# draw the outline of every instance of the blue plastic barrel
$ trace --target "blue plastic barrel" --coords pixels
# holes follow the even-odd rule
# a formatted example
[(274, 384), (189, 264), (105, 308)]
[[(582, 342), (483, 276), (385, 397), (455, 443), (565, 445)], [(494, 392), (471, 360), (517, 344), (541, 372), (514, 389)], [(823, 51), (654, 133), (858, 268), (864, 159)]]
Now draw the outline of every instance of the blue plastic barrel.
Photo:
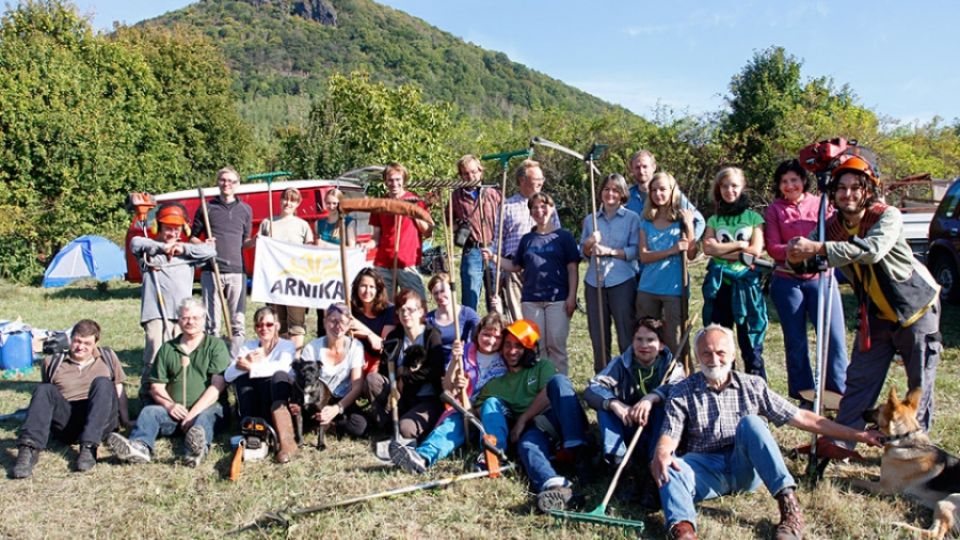
[(0, 349), (0, 370), (18, 369), (31, 368), (33, 361), (32, 336), (30, 332), (16, 332), (7, 336), (7, 337)]

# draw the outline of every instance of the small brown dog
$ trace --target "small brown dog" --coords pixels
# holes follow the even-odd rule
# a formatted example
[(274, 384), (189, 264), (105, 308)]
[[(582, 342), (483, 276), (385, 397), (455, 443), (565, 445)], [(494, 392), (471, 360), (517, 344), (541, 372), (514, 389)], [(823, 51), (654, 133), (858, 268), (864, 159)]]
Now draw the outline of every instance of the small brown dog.
[(934, 511), (933, 525), (927, 530), (903, 523), (894, 523), (918, 533), (921, 538), (943, 539), (952, 530), (956, 530), (960, 521), (960, 460), (930, 442), (928, 435), (922, 430), (916, 416), (922, 391), (919, 387), (911, 390), (903, 401), (898, 399), (895, 389), (891, 388), (887, 401), (878, 408), (864, 413), (864, 418), (869, 422), (874, 422), (885, 435), (879, 482), (860, 480), (854, 482), (855, 486), (880, 494), (901, 494), (916, 500)]

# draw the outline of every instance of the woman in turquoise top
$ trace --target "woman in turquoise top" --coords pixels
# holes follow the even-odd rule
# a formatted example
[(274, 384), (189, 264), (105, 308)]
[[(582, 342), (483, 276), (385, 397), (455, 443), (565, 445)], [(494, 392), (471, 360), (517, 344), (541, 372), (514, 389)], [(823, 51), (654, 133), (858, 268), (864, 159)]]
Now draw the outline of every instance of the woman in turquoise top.
[(636, 303), (637, 318), (650, 317), (664, 321), (664, 341), (673, 353), (677, 353), (683, 326), (682, 308), (687, 284), (682, 283), (682, 253), (690, 260), (696, 256), (696, 243), (687, 239), (693, 234), (693, 211), (680, 208), (679, 191), (675, 179), (668, 173), (656, 173), (650, 182), (639, 231), (639, 258), (644, 267), (638, 285)]
[[(338, 247), (340, 244), (340, 233), (338, 221), (339, 216), (338, 207), (343, 194), (339, 189), (334, 188), (327, 192), (324, 199), (326, 208), (328, 211), (326, 219), (318, 220), (316, 223), (317, 234), (316, 245), (326, 247)], [(344, 217), (347, 234), (347, 238), (346, 247), (353, 247), (356, 243), (356, 224), (353, 218), (348, 215)]]
[(760, 273), (739, 262), (740, 254), (745, 253), (758, 257), (763, 252), (764, 244), (763, 227), (765, 218), (749, 208), (745, 176), (742, 170), (736, 167), (725, 167), (716, 174), (713, 191), (717, 211), (708, 219), (704, 239), (704, 253), (712, 257), (703, 284), (703, 325), (716, 323), (728, 328), (736, 328), (737, 338), (746, 373), (766, 378), (762, 355), (763, 343), (768, 323), (766, 304), (761, 292)]
[[(340, 246), (339, 211), (339, 201), (343, 198), (343, 194), (337, 187), (327, 191), (324, 198), (325, 206), (328, 212), (325, 219), (318, 219), (316, 223), (316, 245), (321, 247), (336, 248)], [(356, 223), (353, 218), (348, 215), (344, 217), (347, 236), (346, 248), (356, 246)], [(318, 338), (323, 337), (326, 333), (324, 325), (324, 310), (318, 309), (317, 334)]]

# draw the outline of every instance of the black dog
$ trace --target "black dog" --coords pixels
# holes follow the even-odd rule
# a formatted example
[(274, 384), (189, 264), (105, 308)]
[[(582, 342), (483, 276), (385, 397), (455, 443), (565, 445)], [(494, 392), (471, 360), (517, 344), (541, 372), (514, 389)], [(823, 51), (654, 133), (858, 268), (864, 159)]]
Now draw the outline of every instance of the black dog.
[[(295, 426), (297, 441), (303, 443), (303, 416), (312, 416), (328, 404), (332, 396), (325, 383), (320, 380), (321, 368), (316, 362), (297, 360), (292, 365), (295, 372), (295, 393), (292, 400), (301, 406), (301, 413), (295, 417)], [(324, 430), (321, 426), (318, 430), (317, 448), (321, 450), (325, 449)]]

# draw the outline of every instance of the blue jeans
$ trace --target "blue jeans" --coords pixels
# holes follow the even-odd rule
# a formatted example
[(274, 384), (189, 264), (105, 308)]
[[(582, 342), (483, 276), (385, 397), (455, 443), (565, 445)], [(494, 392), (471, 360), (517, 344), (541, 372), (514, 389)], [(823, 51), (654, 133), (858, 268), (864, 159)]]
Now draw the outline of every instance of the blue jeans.
[(464, 250), (462, 254), (460, 272), (461, 294), (461, 304), (471, 307), (472, 309), (477, 310), (480, 296), (483, 284), (483, 278), (484, 264), (481, 252), (479, 248), (475, 247), (468, 250)]
[(690, 453), (676, 459), (682, 470), (668, 469), (669, 481), (659, 489), (667, 528), (684, 520), (696, 525), (696, 513), (695, 503), (733, 493), (754, 491), (762, 481), (773, 496), (786, 488), (794, 488), (796, 484), (785, 464), (777, 444), (768, 428), (765, 420), (755, 415), (742, 417), (737, 426), (733, 449), (709, 453)]
[[(542, 413), (549, 421), (556, 432), (560, 434), (562, 448), (572, 449), (586, 444), (586, 435), (587, 421), (572, 384), (566, 376), (558, 374), (552, 377), (548, 383), (546, 389), (551, 407)], [(551, 443), (548, 435), (531, 422), (520, 437), (517, 447), (518, 456), (533, 486), (540, 491), (548, 480), (558, 476), (550, 460)], [(497, 448), (505, 449), (509, 435), (508, 418), (511, 414), (509, 409), (501, 399), (495, 397), (485, 400), (481, 409), (481, 417), (485, 430), (497, 438)]]
[[(161, 405), (151, 405), (143, 408), (137, 419), (137, 424), (130, 437), (130, 441), (140, 441), (147, 445), (152, 453), (157, 436), (172, 437), (180, 426), (179, 422), (173, 419)], [(214, 425), (217, 419), (223, 416), (222, 405), (215, 403), (199, 414), (194, 421), (194, 425), (202, 426), (205, 435), (208, 448), (212, 442), (214, 431)]]
[[(777, 311), (783, 334), (786, 356), (789, 396), (795, 399), (800, 399), (800, 391), (814, 388), (813, 374), (808, 353), (807, 320), (816, 325), (818, 298), (818, 279), (803, 280), (774, 274), (771, 284), (770, 294)], [(844, 313), (838, 289), (835, 281), (830, 294), (832, 305), (829, 326), (829, 351), (827, 364), (826, 389), (844, 395), (848, 359), (845, 338)]]
[(441, 459), (448, 456), (465, 443), (465, 438), (463, 420), (463, 415), (458, 412), (454, 412), (437, 424), (424, 441), (417, 447), (416, 452), (426, 459), (427, 466), (431, 466)]
[[(612, 412), (601, 409), (597, 411), (597, 417), (603, 443), (604, 458), (608, 463), (616, 465), (622, 461), (626, 452), (627, 446), (636, 432), (637, 426), (625, 426), (617, 416)], [(645, 467), (652, 458), (665, 417), (665, 408), (663, 403), (653, 406), (649, 414), (647, 423), (631, 458), (634, 463), (643, 463)]]

